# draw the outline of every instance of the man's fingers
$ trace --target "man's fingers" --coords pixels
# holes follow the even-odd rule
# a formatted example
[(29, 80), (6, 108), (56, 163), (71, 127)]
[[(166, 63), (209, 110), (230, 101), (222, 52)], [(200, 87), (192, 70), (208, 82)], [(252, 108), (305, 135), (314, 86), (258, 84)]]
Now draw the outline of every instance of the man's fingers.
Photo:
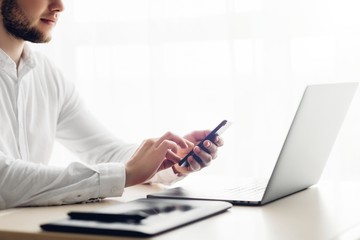
[(166, 139), (166, 140), (159, 139), (157, 145), (158, 143), (157, 149), (164, 153), (164, 157), (165, 155), (166, 154), (168, 150), (173, 150), (171, 151), (176, 152), (177, 147), (177, 143), (173, 141), (169, 140)]
[(192, 156), (191, 155), (188, 159), (189, 166), (188, 167), (189, 171), (199, 171), (201, 168), (201, 166), (199, 162), (195, 160), (196, 159)]
[(175, 164), (179, 162), (181, 159), (181, 158), (172, 151), (170, 150), (168, 150), (166, 156), (165, 156), (167, 160), (169, 160)]
[(172, 133), (173, 132), (168, 132), (165, 134), (160, 138), (159, 139), (158, 143), (160, 144), (165, 140), (170, 140), (174, 142), (182, 148), (187, 148), (191, 142), (177, 135)]

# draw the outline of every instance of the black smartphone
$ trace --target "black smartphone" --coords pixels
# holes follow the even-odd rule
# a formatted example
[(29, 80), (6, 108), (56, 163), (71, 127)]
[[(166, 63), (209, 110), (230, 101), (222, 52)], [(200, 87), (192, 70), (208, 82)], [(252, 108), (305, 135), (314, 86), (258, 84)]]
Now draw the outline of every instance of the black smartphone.
[[(218, 135), (221, 135), (231, 124), (232, 123), (226, 120), (224, 120), (210, 132), (197, 146), (198, 146), (205, 151), (207, 151), (207, 150), (203, 145), (204, 141), (208, 140), (213, 141), (214, 137)], [(187, 161), (187, 160), (189, 156), (192, 156), (196, 159), (194, 160), (200, 161), (194, 154), (193, 150), (191, 150), (179, 163), (180, 166), (189, 166), (189, 164)]]

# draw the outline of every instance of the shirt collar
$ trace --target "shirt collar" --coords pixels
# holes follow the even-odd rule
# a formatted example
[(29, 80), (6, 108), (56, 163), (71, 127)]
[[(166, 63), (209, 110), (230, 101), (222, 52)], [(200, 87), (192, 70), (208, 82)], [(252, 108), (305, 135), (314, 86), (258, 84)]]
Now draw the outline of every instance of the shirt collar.
[(33, 52), (31, 51), (27, 44), (25, 44), (21, 57), (19, 64), (18, 71), (18, 79), (20, 80), (31, 70), (36, 66)]
[(15, 64), (13, 60), (0, 48), (0, 68), (6, 68), (8, 66), (14, 66)]
[(14, 61), (0, 48), (0, 68), (4, 70), (6, 72), (12, 77), (19, 80), (27, 73), (36, 66), (34, 55), (30, 48), (26, 43), (24, 47), (20, 60), (18, 70)]
[(25, 45), (22, 53), (20, 62), (24, 62), (22, 63), (32, 69), (33, 68), (34, 68), (36, 64), (35, 63), (34, 55), (30, 48), (26, 43)]

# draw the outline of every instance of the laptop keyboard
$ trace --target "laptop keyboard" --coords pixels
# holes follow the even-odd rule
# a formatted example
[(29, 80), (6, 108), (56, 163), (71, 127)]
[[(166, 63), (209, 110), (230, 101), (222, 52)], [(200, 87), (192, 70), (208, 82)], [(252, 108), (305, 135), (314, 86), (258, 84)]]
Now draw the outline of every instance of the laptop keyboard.
[(220, 198), (228, 199), (227, 198), (233, 199), (232, 198), (248, 200), (261, 200), (262, 197), (266, 188), (268, 181), (269, 180), (261, 180), (259, 181), (249, 182), (244, 184), (237, 187), (230, 188), (220, 191), (216, 192), (216, 191), (211, 195), (217, 196)]

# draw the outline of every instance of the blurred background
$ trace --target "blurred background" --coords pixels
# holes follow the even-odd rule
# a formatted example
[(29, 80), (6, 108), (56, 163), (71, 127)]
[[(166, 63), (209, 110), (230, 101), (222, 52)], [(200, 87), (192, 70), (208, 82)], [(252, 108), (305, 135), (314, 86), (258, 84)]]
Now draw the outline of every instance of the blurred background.
[[(168, 131), (183, 135), (196, 129), (212, 129), (223, 119), (229, 119), (233, 124), (224, 134), (225, 146), (219, 150), (219, 157), (212, 165), (199, 174), (255, 176), (270, 174), (278, 155), (305, 87), (310, 84), (360, 81), (360, 2), (356, 0), (156, 0), (64, 0), (65, 10), (61, 16), (50, 43), (32, 46), (37, 50), (49, 56), (62, 70), (66, 78), (75, 82), (84, 100), (101, 122), (118, 137), (132, 143), (141, 142), (144, 138), (158, 137)], [(360, 180), (360, 97), (358, 92), (349, 111), (321, 179), (327, 180)], [(56, 165), (65, 165), (77, 159), (60, 145), (56, 145), (52, 161)]]

